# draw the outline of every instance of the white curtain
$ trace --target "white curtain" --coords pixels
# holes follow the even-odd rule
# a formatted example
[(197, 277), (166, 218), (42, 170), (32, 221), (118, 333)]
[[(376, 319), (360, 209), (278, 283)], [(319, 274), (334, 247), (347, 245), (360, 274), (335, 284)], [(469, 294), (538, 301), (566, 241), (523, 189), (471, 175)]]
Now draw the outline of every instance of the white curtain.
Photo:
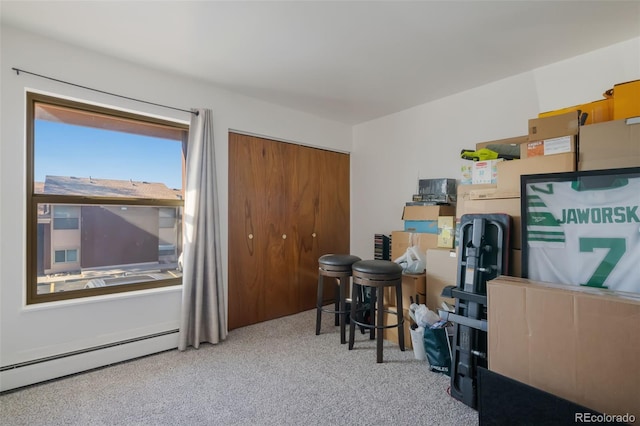
[(225, 292), (223, 287), (220, 248), (220, 235), (213, 135), (212, 112), (208, 109), (197, 109), (198, 114), (192, 114), (188, 140), (186, 148), (186, 187), (184, 213), (185, 228), (183, 252), (183, 297), (178, 349), (184, 351), (189, 345), (198, 348), (201, 342), (217, 343), (226, 338), (227, 333)]

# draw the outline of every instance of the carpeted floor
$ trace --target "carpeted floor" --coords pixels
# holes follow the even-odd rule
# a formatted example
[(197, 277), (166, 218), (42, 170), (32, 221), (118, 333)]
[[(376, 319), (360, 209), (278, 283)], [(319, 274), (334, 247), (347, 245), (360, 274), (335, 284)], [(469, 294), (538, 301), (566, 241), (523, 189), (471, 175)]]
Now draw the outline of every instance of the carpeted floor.
[(478, 413), (448, 395), (449, 377), (428, 371), (428, 363), (414, 359), (413, 350), (401, 352), (395, 344), (385, 341), (384, 364), (375, 363), (375, 342), (357, 330), (355, 348), (351, 351), (339, 343), (339, 328), (333, 326), (331, 315), (324, 315), (321, 335), (315, 336), (315, 310), (231, 331), (223, 343), (180, 352), (173, 350), (0, 395), (0, 423), (6, 425), (341, 425), (478, 425)]

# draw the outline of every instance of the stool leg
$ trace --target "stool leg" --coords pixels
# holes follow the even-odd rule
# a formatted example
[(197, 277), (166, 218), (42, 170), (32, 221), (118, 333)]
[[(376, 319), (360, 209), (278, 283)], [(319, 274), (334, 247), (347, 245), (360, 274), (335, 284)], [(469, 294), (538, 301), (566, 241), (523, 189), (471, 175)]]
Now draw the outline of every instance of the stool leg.
[(376, 322), (375, 315), (376, 309), (375, 309), (377, 301), (377, 289), (374, 287), (369, 287), (371, 296), (370, 301), (370, 310), (369, 314), (370, 322), (375, 326), (370, 329), (370, 340), (375, 339), (376, 335), (376, 327), (375, 329)]
[[(382, 327), (384, 324), (384, 297), (379, 297), (377, 301), (377, 310), (375, 322), (375, 327)], [(378, 335), (376, 343), (377, 351), (377, 363), (383, 363), (383, 329), (381, 328), (377, 330)], [(377, 328), (372, 328), (373, 331)]]
[(360, 303), (360, 297), (359, 290), (360, 289), (356, 290), (357, 283), (356, 285), (353, 281), (351, 284), (351, 293), (352, 297), (350, 311), (350, 319), (349, 336), (349, 340), (348, 349), (352, 350), (354, 345), (355, 329), (355, 323), (356, 319), (357, 309)]
[(317, 294), (317, 303), (316, 308), (317, 306), (316, 327), (316, 335), (320, 335), (321, 323), (322, 310), (323, 294), (323, 277), (320, 272), (318, 279)]
[(340, 315), (338, 312), (340, 309), (340, 291), (341, 279), (335, 278), (334, 279), (334, 300), (335, 298), (334, 307), (335, 314), (334, 325), (336, 326), (340, 325)]
[(398, 309), (398, 338), (399, 346), (401, 351), (405, 351), (404, 337), (404, 315), (403, 306), (402, 299), (403, 301), (402, 292), (402, 285), (401, 280), (396, 286), (396, 292), (397, 298), (396, 305)]
[(339, 311), (341, 312), (340, 317), (340, 334), (341, 344), (345, 344), (346, 342), (346, 287), (349, 281), (347, 277), (341, 277), (339, 283)]

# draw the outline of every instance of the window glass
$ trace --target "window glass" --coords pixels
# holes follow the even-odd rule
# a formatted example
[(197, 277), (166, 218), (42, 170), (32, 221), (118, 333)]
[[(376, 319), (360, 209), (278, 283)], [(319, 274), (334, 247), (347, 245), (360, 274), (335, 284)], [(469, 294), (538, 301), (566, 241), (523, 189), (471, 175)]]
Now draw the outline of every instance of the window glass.
[(31, 191), (28, 200), (28, 302), (32, 303), (179, 284), (182, 277), (177, 263), (182, 247), (183, 167), (182, 147), (186, 140), (188, 128), (182, 124), (36, 94), (28, 94), (28, 130), (30, 166), (28, 187)]
[(77, 250), (67, 250), (66, 253), (66, 261), (69, 262), (77, 262)]
[(169, 208), (159, 208), (159, 226), (162, 228), (173, 228), (176, 224), (176, 219), (177, 209)]
[(64, 263), (66, 260), (65, 254), (65, 250), (56, 250), (55, 253), (55, 262), (58, 263)]
[(57, 206), (52, 206), (54, 214), (53, 221), (53, 229), (79, 229), (79, 208), (76, 206), (71, 206), (59, 205)]

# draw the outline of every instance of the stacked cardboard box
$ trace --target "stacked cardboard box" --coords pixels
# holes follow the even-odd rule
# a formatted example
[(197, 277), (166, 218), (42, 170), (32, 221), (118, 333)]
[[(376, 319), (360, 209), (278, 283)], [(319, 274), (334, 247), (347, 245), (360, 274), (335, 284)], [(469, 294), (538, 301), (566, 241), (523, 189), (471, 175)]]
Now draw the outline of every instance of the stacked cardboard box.
[(587, 103), (545, 112), (539, 114), (539, 118), (543, 118), (567, 113), (580, 111), (587, 114), (586, 121), (583, 123), (586, 125), (604, 122), (614, 119), (614, 100), (611, 98), (606, 98)]
[[(425, 289), (426, 277), (424, 273), (421, 274), (403, 274), (402, 281), (402, 296), (404, 323), (404, 332), (405, 346), (412, 349), (412, 343), (409, 330), (413, 320), (409, 317), (409, 310), (412, 300), (417, 303), (424, 303), (425, 297)], [(386, 288), (384, 295), (385, 310), (389, 311), (384, 313), (384, 325), (395, 324), (398, 319), (395, 314), (398, 310), (396, 299), (396, 292), (394, 288)], [(390, 328), (384, 330), (383, 338), (398, 344), (398, 328)]]
[[(402, 297), (403, 309), (408, 309), (412, 303), (411, 300), (417, 303), (418, 301), (423, 304), (426, 296), (426, 273), (420, 274), (403, 274), (402, 279)], [(385, 288), (384, 297), (384, 304), (387, 306), (396, 306), (396, 290), (392, 287)]]
[(582, 127), (580, 137), (580, 145), (578, 163), (578, 170), (589, 170), (608, 169), (640, 166), (640, 117), (600, 123)]
[[(451, 205), (428, 205), (424, 206), (410, 205), (403, 208), (402, 218), (405, 222), (405, 231), (392, 231), (391, 246), (391, 259), (395, 260), (402, 256), (410, 246), (418, 247), (422, 255), (426, 257), (427, 249), (438, 248), (438, 219), (442, 216), (454, 216), (457, 208)], [(415, 275), (409, 274), (403, 274), (403, 306), (405, 322), (405, 334), (404, 338), (406, 347), (411, 349), (411, 340), (409, 329), (411, 322), (408, 312), (410, 301), (409, 297), (418, 295), (423, 304), (426, 292), (426, 277), (424, 273)], [(386, 309), (397, 313), (394, 290), (390, 289), (384, 295)], [(397, 343), (397, 328), (384, 329), (384, 338)], [(396, 314), (385, 313), (384, 325), (395, 324), (397, 320)], [(416, 232), (420, 229), (424, 232)]]
[(413, 232), (434, 234), (438, 234), (438, 220), (439, 216), (443, 216), (449, 214), (453, 215), (455, 211), (455, 207), (448, 205), (409, 205), (411, 206), (404, 206), (402, 218), (404, 222), (404, 231), (409, 232)]
[[(577, 112), (541, 118), (529, 120), (529, 133), (524, 142), (522, 137), (516, 139), (521, 141), (521, 159), (500, 162), (497, 167), (497, 183), (493, 185), (462, 185), (458, 186), (456, 220), (459, 226), (461, 218), (464, 214), (502, 213), (507, 214), (512, 218), (510, 237), (510, 268), (509, 273), (513, 275), (520, 275), (521, 237), (521, 218), (520, 177), (524, 175), (576, 171), (576, 140), (579, 129)], [(558, 152), (551, 149), (541, 151), (542, 155), (527, 156), (529, 147), (553, 139), (568, 137), (571, 142)], [(491, 144), (485, 141), (482, 145)]]
[(426, 272), (426, 306), (431, 310), (437, 313), (443, 301), (450, 305), (454, 305), (455, 299), (446, 298), (442, 297), (442, 290), (447, 286), (456, 286), (458, 266), (458, 257), (456, 251), (442, 248), (427, 249), (426, 260), (427, 267)]
[[(403, 309), (404, 313), (404, 323), (401, 329), (404, 334), (404, 343), (406, 349), (413, 349), (411, 338), (410, 329), (411, 320), (407, 309)], [(392, 327), (383, 329), (383, 337), (384, 339), (397, 344), (399, 342), (398, 335), (400, 328), (396, 327)], [(398, 318), (395, 313), (398, 309), (394, 306), (387, 306), (386, 309), (390, 312), (385, 312), (383, 320), (385, 325), (392, 324), (397, 324)]]
[(393, 231), (392, 236), (391, 259), (394, 260), (403, 255), (406, 251), (408, 247), (414, 246), (419, 247), (421, 252), (425, 254), (427, 249), (437, 247), (438, 243), (438, 218), (441, 216), (451, 216), (455, 215), (456, 207), (451, 205), (430, 205), (420, 206), (412, 205), (403, 207), (402, 218), (405, 224), (405, 231)]
[(618, 120), (640, 116), (640, 80), (636, 80), (614, 85), (613, 92), (613, 120)]
[(580, 124), (578, 111), (540, 118), (529, 119), (529, 125), (528, 142), (521, 144), (520, 155), (521, 159), (543, 155), (544, 156), (565, 153), (575, 153), (577, 150), (577, 141), (580, 128)]
[(630, 413), (640, 418), (640, 394), (638, 390), (640, 371), (637, 367), (637, 351), (640, 345), (640, 297), (633, 293), (621, 293), (588, 287), (543, 283), (509, 277), (500, 277), (487, 283), (488, 305), (488, 358), (490, 370), (551, 393), (602, 413), (621, 414)]
[(612, 120), (618, 120), (640, 116), (640, 80), (635, 80), (627, 82), (615, 84), (613, 88), (604, 93), (605, 98), (587, 103), (545, 112), (539, 114), (540, 119), (568, 113), (575, 113), (579, 112), (587, 115), (583, 124), (588, 125), (606, 122)]

